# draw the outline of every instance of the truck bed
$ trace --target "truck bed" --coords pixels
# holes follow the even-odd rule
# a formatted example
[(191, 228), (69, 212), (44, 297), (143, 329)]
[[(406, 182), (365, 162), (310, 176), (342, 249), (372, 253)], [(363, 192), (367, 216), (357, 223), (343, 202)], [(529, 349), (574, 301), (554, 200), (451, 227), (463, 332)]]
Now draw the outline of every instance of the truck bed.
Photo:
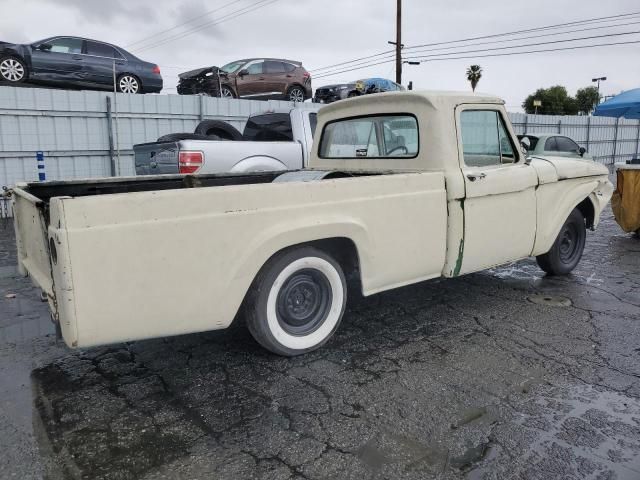
[(271, 183), (281, 172), (244, 175), (169, 176), (28, 184), (15, 189), (13, 198), (20, 270), (46, 291), (54, 318), (59, 322), (64, 340), (71, 347), (81, 347), (226, 328), (235, 317), (256, 275), (272, 255), (293, 245), (334, 238), (349, 240), (356, 246), (364, 295), (441, 275), (446, 251), (447, 211), (444, 176), (441, 172), (373, 174), (358, 171), (353, 177), (309, 182)]

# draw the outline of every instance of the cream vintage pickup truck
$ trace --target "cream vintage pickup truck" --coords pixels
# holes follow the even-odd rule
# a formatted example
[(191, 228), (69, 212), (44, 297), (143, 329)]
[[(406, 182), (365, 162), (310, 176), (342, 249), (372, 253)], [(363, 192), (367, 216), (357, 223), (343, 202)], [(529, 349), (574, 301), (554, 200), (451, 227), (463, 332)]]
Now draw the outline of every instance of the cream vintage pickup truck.
[(587, 228), (593, 229), (612, 194), (607, 168), (590, 160), (527, 157), (518, 143), (501, 99), (477, 94), (435, 92), (395, 92), (341, 101), (321, 109), (309, 169), (300, 171), (180, 176), (160, 176), (20, 184), (12, 193), (20, 270), (46, 292), (54, 319), (69, 347), (82, 347), (227, 328), (236, 316), (243, 316), (258, 343), (280, 355), (299, 355), (324, 345), (339, 326), (347, 299), (347, 284), (355, 283), (364, 296), (437, 277), (454, 277), (534, 255), (547, 274), (567, 274), (577, 265), (584, 249)]

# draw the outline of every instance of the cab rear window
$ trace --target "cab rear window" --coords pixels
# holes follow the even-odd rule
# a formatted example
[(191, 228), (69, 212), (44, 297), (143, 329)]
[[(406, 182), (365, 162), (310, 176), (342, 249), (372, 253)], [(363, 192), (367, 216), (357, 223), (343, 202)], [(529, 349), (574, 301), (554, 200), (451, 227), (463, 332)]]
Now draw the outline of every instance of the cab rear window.
[(417, 119), (412, 115), (406, 114), (391, 114), (389, 115), (365, 116), (338, 120), (327, 124), (324, 128), (320, 143), (319, 154), (320, 158), (333, 159), (390, 158), (415, 158), (419, 152), (419, 135)]

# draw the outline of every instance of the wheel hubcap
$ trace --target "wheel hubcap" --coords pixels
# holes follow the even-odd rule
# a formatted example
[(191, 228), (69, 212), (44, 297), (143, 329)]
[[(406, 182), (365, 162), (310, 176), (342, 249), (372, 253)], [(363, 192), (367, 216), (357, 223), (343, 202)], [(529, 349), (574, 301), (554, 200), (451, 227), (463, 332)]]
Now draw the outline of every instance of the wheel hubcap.
[(304, 93), (301, 89), (295, 88), (297, 89), (293, 89), (290, 93), (290, 101), (295, 102), (304, 102)]
[(276, 301), (278, 321), (283, 329), (293, 335), (306, 335), (318, 329), (330, 310), (332, 297), (330, 284), (326, 276), (317, 270), (305, 269), (297, 272), (288, 279), (281, 288)]
[(222, 97), (227, 98), (233, 98), (233, 94), (229, 89), (223, 88), (222, 91)]
[(25, 71), (23, 66), (19, 61), (10, 58), (3, 61), (0, 65), (0, 73), (4, 79), (15, 82), (20, 80), (24, 77)]
[(138, 89), (138, 83), (136, 79), (130, 76), (126, 76), (121, 78), (119, 83), (120, 89), (123, 93), (137, 93)]

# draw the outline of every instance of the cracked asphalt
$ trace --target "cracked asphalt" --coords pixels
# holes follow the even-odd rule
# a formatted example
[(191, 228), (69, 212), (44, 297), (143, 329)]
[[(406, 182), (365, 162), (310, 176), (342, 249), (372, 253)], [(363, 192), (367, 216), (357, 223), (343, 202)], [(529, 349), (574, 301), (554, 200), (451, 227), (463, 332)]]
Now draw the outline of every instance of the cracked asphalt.
[(228, 330), (72, 352), (56, 341), (46, 307), (27, 279), (17, 278), (9, 269), (15, 260), (11, 230), (0, 225), (0, 267), (8, 267), (0, 281), (0, 473), (3, 478), (140, 479), (453, 479), (640, 479), (640, 240), (619, 230), (608, 209), (597, 232), (589, 234), (584, 258), (573, 275), (562, 278), (544, 277), (532, 259), (457, 279), (431, 281), (366, 298), (351, 298), (341, 328), (324, 349), (292, 360), (268, 354), (254, 342), (240, 319)]

